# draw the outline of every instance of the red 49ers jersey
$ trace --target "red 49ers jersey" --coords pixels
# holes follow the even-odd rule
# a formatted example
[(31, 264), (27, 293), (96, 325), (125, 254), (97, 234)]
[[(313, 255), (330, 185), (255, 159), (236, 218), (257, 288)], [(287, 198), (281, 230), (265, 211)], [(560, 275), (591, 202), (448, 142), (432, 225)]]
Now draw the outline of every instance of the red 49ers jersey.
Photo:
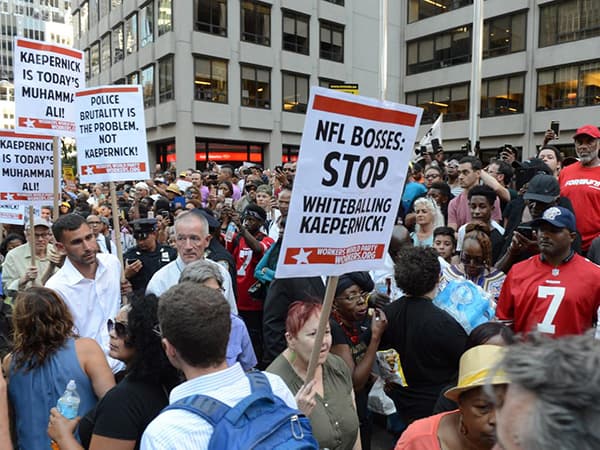
[(527, 333), (533, 331), (539, 331), (556, 337), (572, 334), (582, 334), (591, 327), (596, 318), (596, 314), (600, 301), (600, 267), (576, 253), (569, 261), (555, 268), (535, 256), (513, 266), (505, 280), (498, 301), (496, 316), (502, 320), (510, 320), (514, 322), (513, 328), (515, 332)]

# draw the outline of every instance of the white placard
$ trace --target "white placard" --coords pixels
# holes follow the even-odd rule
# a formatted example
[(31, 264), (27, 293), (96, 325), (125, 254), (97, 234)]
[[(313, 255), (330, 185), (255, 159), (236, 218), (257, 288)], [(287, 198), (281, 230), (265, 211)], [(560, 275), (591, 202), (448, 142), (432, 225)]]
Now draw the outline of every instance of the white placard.
[(31, 133), (40, 133), (57, 136), (73, 136), (75, 131), (76, 112), (74, 108), (75, 92), (85, 86), (83, 52), (65, 46), (27, 39), (15, 36), (14, 45), (15, 117), (16, 121), (15, 129), (20, 132)]
[(348, 272), (381, 268), (395, 222), (407, 171), (422, 113), (421, 108), (389, 102), (313, 87), (304, 128), (291, 201), (278, 263), (276, 277), (281, 278), (307, 276), (340, 275)]
[(52, 204), (53, 200), (53, 136), (47, 136), (16, 133), (12, 131), (0, 131), (0, 148), (2, 165), (0, 172), (0, 203), (17, 204), (35, 204), (39, 205)]
[(0, 204), (0, 223), (4, 224), (23, 225), (25, 216), (25, 206), (22, 204), (14, 204), (10, 205), (6, 204)]
[(141, 86), (119, 86), (104, 86), (82, 90), (76, 93), (76, 109), (78, 113), (77, 127), (78, 171), (81, 183), (90, 183), (112, 181), (140, 180), (149, 178), (147, 145), (144, 113)]

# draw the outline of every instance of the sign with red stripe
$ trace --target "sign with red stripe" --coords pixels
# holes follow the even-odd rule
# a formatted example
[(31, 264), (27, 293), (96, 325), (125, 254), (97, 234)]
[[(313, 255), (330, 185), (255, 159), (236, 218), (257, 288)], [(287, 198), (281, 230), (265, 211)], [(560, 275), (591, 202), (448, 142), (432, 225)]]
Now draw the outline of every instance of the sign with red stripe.
[(57, 136), (73, 136), (75, 132), (75, 124), (76, 112), (73, 107), (76, 90), (85, 87), (83, 52), (65, 46), (27, 39), (15, 36), (14, 47), (15, 110), (16, 129), (23, 132), (47, 134)]
[(145, 122), (141, 86), (101, 86), (77, 91), (75, 105), (78, 112), (77, 123), (78, 165), (81, 182), (88, 183), (145, 179), (149, 178)]
[(18, 133), (10, 131), (0, 131), (0, 156), (2, 163), (0, 167), (0, 202), (8, 205), (29, 204), (39, 205), (53, 203), (53, 137)]
[(300, 148), (290, 205), (276, 273), (277, 278), (329, 275), (334, 276), (349, 272), (381, 269), (395, 222), (408, 167), (423, 109), (315, 87), (312, 90)]

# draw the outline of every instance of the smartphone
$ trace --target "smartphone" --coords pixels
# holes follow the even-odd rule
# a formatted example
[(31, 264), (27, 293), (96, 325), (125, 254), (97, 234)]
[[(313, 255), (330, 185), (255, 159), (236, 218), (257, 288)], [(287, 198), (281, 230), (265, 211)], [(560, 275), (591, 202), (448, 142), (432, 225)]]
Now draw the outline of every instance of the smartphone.
[(154, 211), (148, 211), (147, 213), (147, 217), (149, 218), (153, 218), (155, 217), (154, 215)]
[(435, 138), (433, 139), (431, 139), (431, 143), (434, 154), (440, 148), (440, 144), (439, 139)]
[(526, 239), (533, 240), (533, 229), (531, 225), (519, 225), (516, 229), (516, 231), (523, 235)]
[(555, 139), (559, 139), (560, 123), (559, 121), (552, 121), (550, 127), (554, 133), (555, 135)]
[(138, 260), (136, 259), (126, 259), (126, 264), (129, 265), (130, 265), (136, 262)]
[(233, 199), (231, 198), (225, 198), (224, 201), (224, 206), (228, 207), (232, 207), (233, 203)]
[(218, 189), (217, 192), (217, 196), (222, 197), (223, 195), (223, 191), (222, 189)]

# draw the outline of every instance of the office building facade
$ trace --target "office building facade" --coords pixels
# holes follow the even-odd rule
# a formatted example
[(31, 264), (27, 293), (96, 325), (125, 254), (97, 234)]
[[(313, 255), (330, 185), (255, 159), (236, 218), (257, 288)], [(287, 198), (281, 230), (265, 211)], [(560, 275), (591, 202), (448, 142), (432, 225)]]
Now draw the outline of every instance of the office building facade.
[[(359, 84), (360, 94), (377, 98), (380, 91), (380, 0), (74, 0), (72, 4), (75, 46), (85, 51), (88, 86), (118, 83), (142, 84), (144, 92), (145, 115), (151, 160), (165, 164), (176, 163), (178, 168), (203, 167), (208, 161), (240, 163), (247, 160), (271, 167), (297, 156), (310, 86), (343, 82)], [(598, 123), (600, 97), (600, 0), (485, 0), (484, 17), (480, 136), (483, 154), (490, 155), (505, 142), (521, 148), (525, 157), (534, 153), (551, 121), (559, 121), (562, 130), (557, 144), (567, 153), (572, 151), (570, 135), (582, 123)], [(440, 112), (445, 114), (443, 130), (444, 149), (457, 152), (468, 140), (469, 101), (473, 0), (388, 0), (387, 99), (424, 107), (420, 137)]]

